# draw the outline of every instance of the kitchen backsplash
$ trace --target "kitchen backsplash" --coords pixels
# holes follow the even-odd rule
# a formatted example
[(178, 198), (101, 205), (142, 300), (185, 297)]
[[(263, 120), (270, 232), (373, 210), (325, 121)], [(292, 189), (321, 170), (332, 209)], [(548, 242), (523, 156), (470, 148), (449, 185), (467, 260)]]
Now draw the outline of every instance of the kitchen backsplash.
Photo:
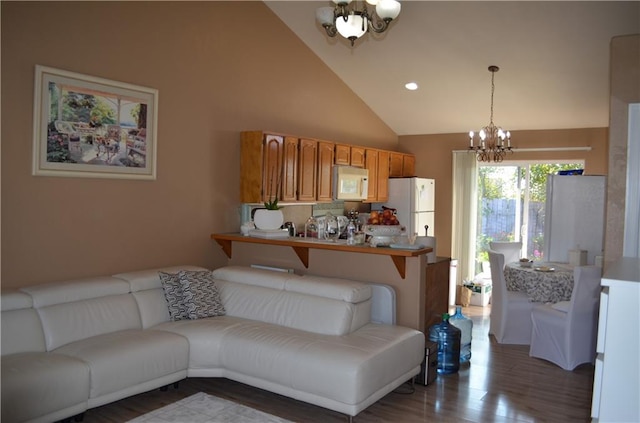
[(312, 207), (312, 216), (325, 216), (330, 211), (334, 216), (345, 215), (345, 201), (335, 201), (330, 203), (319, 203), (313, 206)]

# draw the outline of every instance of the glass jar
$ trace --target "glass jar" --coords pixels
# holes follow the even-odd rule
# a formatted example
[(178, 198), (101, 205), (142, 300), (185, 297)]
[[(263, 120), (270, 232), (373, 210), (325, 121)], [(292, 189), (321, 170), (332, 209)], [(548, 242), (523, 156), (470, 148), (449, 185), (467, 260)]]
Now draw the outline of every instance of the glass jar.
[(318, 223), (314, 216), (310, 216), (307, 220), (305, 224), (305, 229), (304, 236), (307, 238), (318, 238)]
[(339, 237), (341, 233), (341, 230), (338, 218), (331, 213), (332, 212), (327, 212), (324, 223), (324, 236), (325, 240), (332, 242), (336, 242)]

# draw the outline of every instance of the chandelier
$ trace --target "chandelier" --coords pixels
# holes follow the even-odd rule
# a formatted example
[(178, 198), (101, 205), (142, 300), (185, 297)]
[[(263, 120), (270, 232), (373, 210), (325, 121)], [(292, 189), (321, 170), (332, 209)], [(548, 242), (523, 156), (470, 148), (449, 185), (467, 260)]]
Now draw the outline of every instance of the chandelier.
[(478, 136), (477, 145), (475, 145), (474, 132), (472, 131), (469, 132), (470, 143), (469, 150), (477, 153), (477, 160), (483, 162), (502, 162), (507, 153), (513, 153), (511, 145), (511, 135), (509, 131), (504, 131), (501, 127), (497, 127), (493, 121), (494, 88), (495, 90), (494, 79), (495, 73), (500, 70), (498, 66), (492, 65), (487, 68), (491, 73), (491, 104), (490, 123), (479, 131)]
[(362, 10), (357, 10), (357, 6), (349, 7), (353, 0), (332, 0), (335, 5), (334, 7), (322, 7), (317, 9), (316, 14), (316, 19), (325, 29), (328, 36), (333, 37), (339, 34), (350, 41), (352, 47), (355, 41), (362, 36), (370, 29), (376, 33), (383, 33), (388, 27), (390, 22), (399, 15), (401, 8), (399, 1), (393, 0), (366, 0), (366, 2), (375, 7), (375, 12), (370, 14), (365, 3)]

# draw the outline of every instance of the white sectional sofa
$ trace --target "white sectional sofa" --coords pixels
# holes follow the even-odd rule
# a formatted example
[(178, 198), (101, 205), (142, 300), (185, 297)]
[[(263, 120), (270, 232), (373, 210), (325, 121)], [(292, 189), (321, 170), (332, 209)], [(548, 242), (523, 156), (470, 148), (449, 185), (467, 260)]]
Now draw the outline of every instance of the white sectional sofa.
[(209, 273), (224, 307), (224, 315), (193, 319), (172, 320), (159, 273), (200, 272), (207, 270), (192, 266), (180, 266), (27, 287), (2, 294), (2, 393), (2, 422), (51, 422), (82, 413), (88, 409), (170, 384), (188, 377), (224, 377), (353, 416), (419, 373), (424, 354), (424, 335), (417, 330), (396, 326), (371, 323), (371, 286), (362, 283), (338, 279), (299, 275), (237, 266), (224, 267)]

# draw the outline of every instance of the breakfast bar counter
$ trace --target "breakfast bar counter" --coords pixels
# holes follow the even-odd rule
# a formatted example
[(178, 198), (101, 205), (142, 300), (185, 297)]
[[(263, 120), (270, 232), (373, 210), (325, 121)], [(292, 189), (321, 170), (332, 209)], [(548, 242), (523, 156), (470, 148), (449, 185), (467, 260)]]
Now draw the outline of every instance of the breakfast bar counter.
[(348, 252), (384, 255), (389, 256), (393, 262), (400, 276), (404, 279), (406, 275), (406, 257), (415, 257), (432, 252), (432, 248), (428, 247), (414, 249), (410, 249), (383, 247), (372, 247), (366, 244), (362, 245), (347, 245), (345, 240), (339, 240), (336, 242), (331, 242), (322, 240), (291, 237), (283, 239), (268, 239), (255, 237), (245, 236), (238, 234), (212, 234), (210, 237), (220, 244), (228, 258), (233, 258), (232, 242), (239, 242), (265, 244), (291, 247), (305, 267), (309, 268), (309, 249), (318, 249), (331, 250), (341, 252)]
[(347, 245), (345, 241), (332, 242), (299, 238), (272, 239), (244, 236), (238, 233), (211, 234), (211, 239), (220, 245), (229, 260), (229, 265), (241, 265), (245, 266), (258, 265), (286, 269), (299, 274), (310, 274), (329, 277), (343, 278), (365, 282), (389, 285), (394, 289), (396, 296), (396, 324), (417, 329), (421, 331), (425, 331), (425, 313), (431, 313), (426, 308), (425, 300), (427, 273), (427, 253), (433, 252), (431, 247), (423, 248), (411, 247), (407, 248), (373, 247), (366, 245)]

